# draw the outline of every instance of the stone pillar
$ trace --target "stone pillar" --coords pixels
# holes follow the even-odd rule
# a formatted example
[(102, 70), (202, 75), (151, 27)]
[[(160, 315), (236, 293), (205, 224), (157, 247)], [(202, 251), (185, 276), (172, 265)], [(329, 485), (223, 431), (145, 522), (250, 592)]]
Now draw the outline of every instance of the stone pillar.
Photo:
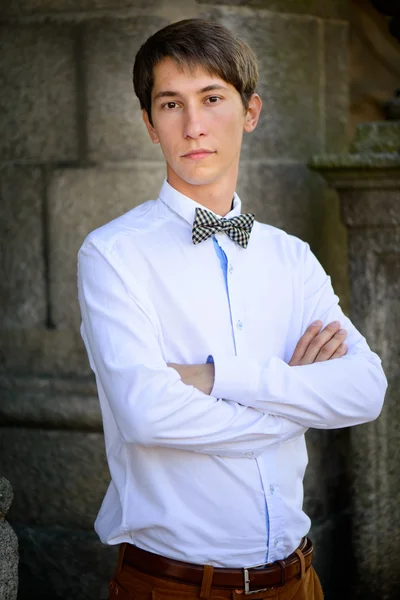
[(10, 507), (13, 497), (11, 485), (6, 478), (0, 477), (0, 596), (1, 600), (16, 600), (18, 587), (18, 542), (17, 537), (10, 525), (6, 522), (5, 517)]
[(338, 192), (341, 202), (343, 220), (348, 229), (351, 297), (351, 318), (376, 352), (380, 355), (389, 383), (389, 388), (381, 416), (375, 422), (350, 429), (349, 455), (352, 517), (352, 546), (355, 566), (353, 586), (354, 598), (395, 600), (400, 597), (400, 568), (398, 558), (400, 553), (400, 464), (398, 459), (400, 450), (400, 152), (400, 121), (364, 124), (358, 127), (356, 138), (349, 154), (314, 157), (311, 166), (321, 172)]

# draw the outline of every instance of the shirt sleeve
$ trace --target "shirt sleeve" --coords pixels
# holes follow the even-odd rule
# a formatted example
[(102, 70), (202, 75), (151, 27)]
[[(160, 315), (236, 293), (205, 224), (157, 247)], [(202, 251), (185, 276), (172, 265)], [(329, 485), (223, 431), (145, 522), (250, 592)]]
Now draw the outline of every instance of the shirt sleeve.
[(158, 320), (153, 307), (143, 290), (134, 289), (126, 284), (132, 277), (111, 251), (86, 240), (78, 254), (78, 290), (82, 319), (82, 334), (93, 370), (103, 390), (122, 439), (126, 442), (150, 446), (161, 446), (223, 456), (253, 458), (263, 452), (269, 445), (300, 437), (307, 429), (295, 422), (229, 401), (219, 400), (183, 383), (177, 371), (167, 366), (161, 351)]
[(250, 406), (274, 415), (282, 416), (312, 428), (338, 428), (356, 425), (374, 420), (380, 414), (387, 385), (379, 357), (371, 351), (366, 341), (340, 309), (329, 278), (309, 248), (308, 244), (304, 244), (305, 256), (301, 270), (303, 274), (303, 297), (301, 303), (303, 307), (301, 318), (303, 332), (315, 320), (320, 319), (324, 325), (337, 320), (348, 333), (347, 339), (348, 351), (344, 357), (309, 365), (292, 367), (276, 356), (263, 362), (240, 356), (233, 357), (213, 356), (215, 365), (215, 379), (212, 396), (233, 400), (242, 405)]

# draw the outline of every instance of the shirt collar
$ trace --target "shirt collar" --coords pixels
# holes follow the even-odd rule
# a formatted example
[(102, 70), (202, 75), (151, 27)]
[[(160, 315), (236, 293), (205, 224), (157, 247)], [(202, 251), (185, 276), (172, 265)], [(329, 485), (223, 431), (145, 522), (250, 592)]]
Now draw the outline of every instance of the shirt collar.
[[(197, 207), (205, 209), (205, 207), (188, 197), (179, 192), (168, 183), (166, 179), (165, 179), (159, 194), (159, 199), (177, 214), (188, 222), (192, 227), (195, 216), (195, 211)], [(241, 215), (241, 201), (236, 192), (233, 197), (233, 209), (224, 217), (228, 219), (237, 216)], [(221, 218), (221, 216), (214, 213), (210, 210), (217, 218)]]

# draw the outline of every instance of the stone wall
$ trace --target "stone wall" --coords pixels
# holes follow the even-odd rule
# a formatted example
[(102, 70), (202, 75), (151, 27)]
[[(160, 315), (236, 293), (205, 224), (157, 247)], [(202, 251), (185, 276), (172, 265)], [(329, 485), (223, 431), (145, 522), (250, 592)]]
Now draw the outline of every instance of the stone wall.
[[(216, 19), (241, 34), (253, 47), (260, 58), (260, 93), (263, 99), (263, 116), (257, 131), (245, 138), (238, 189), (246, 210), (255, 210), (258, 219), (281, 227), (309, 241), (333, 277), (338, 293), (346, 300), (346, 238), (340, 222), (337, 199), (320, 178), (305, 167), (311, 154), (345, 149), (347, 142), (348, 94), (348, 2), (344, 0), (235, 0), (212, 2), (205, 0), (3, 0), (0, 11), (1, 52), (0, 57), (0, 250), (1, 256), (0, 301), (3, 318), (0, 329), (0, 451), (2, 472), (12, 483), (16, 495), (10, 515), (20, 540), (20, 598), (65, 599), (106, 598), (106, 581), (115, 564), (115, 549), (102, 547), (91, 528), (108, 481), (100, 417), (93, 380), (79, 335), (79, 314), (76, 295), (76, 253), (87, 232), (149, 198), (155, 198), (166, 171), (159, 150), (149, 142), (132, 92), (131, 71), (135, 52), (149, 35), (167, 23), (187, 17), (200, 16)], [(338, 560), (334, 553), (339, 533), (346, 532), (348, 501), (346, 494), (346, 432), (312, 432), (308, 436), (310, 463), (306, 484), (306, 506), (314, 521), (313, 535), (317, 544), (317, 565), (330, 600), (342, 585), (333, 572)]]

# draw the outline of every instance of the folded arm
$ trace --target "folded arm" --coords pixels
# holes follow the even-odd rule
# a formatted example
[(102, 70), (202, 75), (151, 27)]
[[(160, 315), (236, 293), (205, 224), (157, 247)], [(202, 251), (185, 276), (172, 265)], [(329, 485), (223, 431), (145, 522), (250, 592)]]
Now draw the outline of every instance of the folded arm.
[(104, 390), (122, 439), (126, 442), (152, 446), (163, 446), (222, 456), (241, 457), (258, 455), (269, 445), (302, 436), (306, 428), (290, 420), (230, 401), (219, 400), (185, 383), (174, 369), (167, 366), (160, 349), (158, 318), (144, 291), (127, 284), (132, 276), (109, 250), (99, 248), (87, 240), (79, 252), (78, 275), (78, 288), (82, 319), (82, 335), (87, 348), (92, 367)]
[(232, 400), (242, 405), (255, 407), (270, 414), (286, 417), (307, 427), (320, 428), (336, 428), (350, 426), (374, 420), (380, 414), (387, 385), (379, 357), (371, 351), (365, 340), (341, 310), (328, 278), (317, 260), (305, 244), (302, 272), (304, 295), (299, 301), (303, 303), (302, 322), (302, 333), (314, 321), (318, 319), (324, 324), (336, 321), (347, 331), (347, 353), (337, 360), (325, 360), (291, 366), (275, 356), (263, 362), (249, 358), (214, 356), (215, 366), (215, 378), (212, 394), (216, 397)]

